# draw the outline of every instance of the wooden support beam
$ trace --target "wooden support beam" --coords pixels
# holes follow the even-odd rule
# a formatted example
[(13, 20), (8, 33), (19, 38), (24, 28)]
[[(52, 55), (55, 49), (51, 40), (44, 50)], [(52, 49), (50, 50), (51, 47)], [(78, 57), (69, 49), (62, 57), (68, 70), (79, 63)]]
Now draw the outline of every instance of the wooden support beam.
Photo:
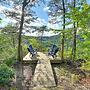
[(31, 60), (33, 61), (28, 60), (27, 61), (23, 61), (23, 64), (37, 64), (38, 60)]
[(50, 63), (53, 64), (59, 64), (63, 62), (60, 60), (50, 60)]
[[(28, 61), (23, 61), (23, 64), (37, 64), (38, 60), (26, 60)], [(60, 60), (50, 60), (50, 63), (53, 64), (59, 64), (63, 62)]]

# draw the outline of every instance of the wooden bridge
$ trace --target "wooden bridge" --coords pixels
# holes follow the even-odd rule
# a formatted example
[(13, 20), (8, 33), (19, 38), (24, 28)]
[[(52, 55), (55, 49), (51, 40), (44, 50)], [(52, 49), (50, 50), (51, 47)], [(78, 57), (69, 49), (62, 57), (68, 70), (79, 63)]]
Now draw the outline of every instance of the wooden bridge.
[(32, 63), (36, 63), (37, 64), (35, 70), (34, 75), (32, 79), (33, 83), (32, 81), (33, 85), (34, 86), (47, 87), (56, 86), (56, 84), (53, 72), (52, 68), (51, 63), (60, 63), (60, 60), (55, 60), (51, 57), (50, 57), (45, 54), (41, 52), (38, 52), (37, 54), (37, 58), (31, 58), (30, 53), (27, 54), (23, 59), (23, 63), (25, 64), (26, 63), (27, 64)]

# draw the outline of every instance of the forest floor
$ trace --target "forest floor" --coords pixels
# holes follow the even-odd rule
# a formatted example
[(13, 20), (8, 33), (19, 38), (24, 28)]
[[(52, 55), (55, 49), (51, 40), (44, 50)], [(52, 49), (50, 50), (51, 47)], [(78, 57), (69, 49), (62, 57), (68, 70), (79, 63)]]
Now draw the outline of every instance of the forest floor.
[(68, 61), (57, 64), (53, 64), (51, 65), (53, 70), (54, 78), (55, 78), (56, 86), (54, 87), (46, 87), (48, 88), (42, 87), (33, 87), (32, 84), (32, 79), (33, 81), (32, 77), (33, 77), (36, 65), (34, 64), (28, 66), (24, 66), (24, 76), (26, 77), (23, 82), (24, 86), (24, 90), (90, 90), (90, 71), (86, 71), (81, 69), (80, 66), (78, 68), (76, 64), (75, 66), (75, 63), (69, 60)]
[(29, 89), (25, 89), (28, 90), (90, 90), (90, 74), (88, 71), (88, 76), (85, 76), (83, 72), (82, 73), (82, 69), (81, 71), (76, 69), (76, 68), (73, 67), (73, 68), (70, 66), (64, 63), (60, 64), (55, 65), (57, 64), (52, 64), (53, 71), (56, 83), (57, 86), (55, 87), (41, 88), (43, 87), (32, 87), (32, 85), (29, 86)]

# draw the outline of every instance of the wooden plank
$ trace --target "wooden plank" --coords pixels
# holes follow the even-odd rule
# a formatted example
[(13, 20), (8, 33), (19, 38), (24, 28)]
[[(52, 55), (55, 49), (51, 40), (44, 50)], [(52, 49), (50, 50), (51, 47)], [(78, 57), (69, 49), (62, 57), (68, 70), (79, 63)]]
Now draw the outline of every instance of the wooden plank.
[[(31, 63), (36, 64), (38, 63), (36, 62), (40, 59), (38, 58), (40, 55), (35, 56), (37, 57), (32, 58), (29, 52), (23, 59), (23, 64), (33, 64)], [(57, 64), (61, 63), (61, 59), (60, 61), (59, 57), (54, 59), (52, 57), (48, 56), (47, 57), (50, 61), (50, 63), (55, 64), (56, 64), (59, 63)]]
[(37, 55), (34, 57), (33, 58), (29, 52), (23, 59), (23, 61), (27, 61), (38, 60), (37, 56), (38, 58), (38, 55)]
[(31, 60), (33, 61), (27, 60), (29, 61), (23, 61), (23, 64), (28, 64), (26, 65), (31, 64), (37, 64), (38, 60)]
[(39, 61), (38, 59), (37, 65), (35, 71), (34, 76), (32, 80), (33, 82), (32, 81), (33, 85), (34, 86), (47, 87), (56, 86), (56, 84), (53, 73), (50, 61), (48, 57), (44, 54), (40, 52), (38, 52), (39, 57)]
[(23, 59), (23, 63), (24, 65), (27, 64), (37, 64), (38, 59), (35, 57), (32, 58), (32, 57), (29, 52)]

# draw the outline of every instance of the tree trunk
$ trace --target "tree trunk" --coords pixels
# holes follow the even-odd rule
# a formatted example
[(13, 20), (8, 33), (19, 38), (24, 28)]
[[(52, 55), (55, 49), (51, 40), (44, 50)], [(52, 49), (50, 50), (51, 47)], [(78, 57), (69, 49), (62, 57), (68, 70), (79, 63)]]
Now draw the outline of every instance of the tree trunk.
[[(76, 56), (76, 32), (77, 32), (75, 23), (75, 21), (73, 25), (74, 25), (74, 26), (73, 38), (73, 42), (72, 55), (72, 60), (75, 60)], [(74, 0), (74, 7), (75, 9), (76, 0)]]
[[(76, 58), (76, 32), (77, 32), (76, 28), (74, 28), (73, 37), (73, 42), (72, 55), (72, 60), (75, 60)], [(74, 24), (74, 26), (75, 26), (75, 25)]]
[(24, 11), (25, 7), (27, 4), (26, 5), (26, 0), (23, 1), (22, 12), (20, 26), (19, 34), (18, 41), (18, 60), (19, 64), (17, 64), (16, 71), (16, 82), (17, 90), (23, 90), (22, 82), (23, 74), (23, 70), (22, 72), (23, 68), (22, 63), (23, 55), (22, 57), (22, 52), (21, 39), (21, 35), (23, 27), (24, 19)]
[(23, 72), (22, 69), (23, 71), (22, 66), (22, 62), (17, 62), (16, 67), (16, 86), (17, 90), (23, 90), (22, 82), (23, 78), (22, 80), (23, 76)]
[(63, 27), (62, 38), (61, 51), (61, 60), (65, 59), (64, 58), (64, 41), (65, 35), (64, 35), (65, 23), (65, 5), (64, 0), (62, 0), (63, 8)]
[(21, 61), (22, 61), (21, 50), (21, 35), (23, 27), (24, 19), (24, 7), (25, 9), (24, 5), (22, 8), (22, 12), (20, 25), (19, 35), (18, 40), (18, 60)]

